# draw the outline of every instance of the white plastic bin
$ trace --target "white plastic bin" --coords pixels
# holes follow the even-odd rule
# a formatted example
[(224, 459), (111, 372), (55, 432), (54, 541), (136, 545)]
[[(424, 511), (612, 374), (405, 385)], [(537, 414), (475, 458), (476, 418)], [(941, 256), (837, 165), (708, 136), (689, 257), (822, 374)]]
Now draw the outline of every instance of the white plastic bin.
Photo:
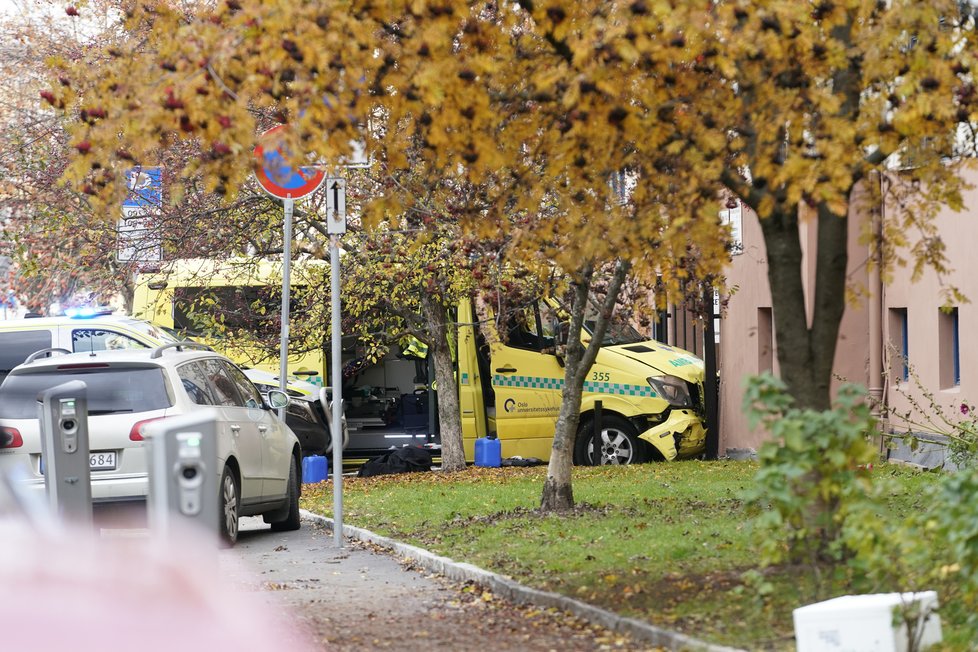
[(942, 641), (940, 617), (935, 611), (938, 606), (937, 594), (933, 590), (915, 593), (896, 593), (843, 596), (798, 608), (792, 611), (798, 652), (905, 652), (909, 649), (906, 623), (894, 625), (898, 607), (916, 602), (921, 606), (923, 632), (920, 637), (920, 650)]

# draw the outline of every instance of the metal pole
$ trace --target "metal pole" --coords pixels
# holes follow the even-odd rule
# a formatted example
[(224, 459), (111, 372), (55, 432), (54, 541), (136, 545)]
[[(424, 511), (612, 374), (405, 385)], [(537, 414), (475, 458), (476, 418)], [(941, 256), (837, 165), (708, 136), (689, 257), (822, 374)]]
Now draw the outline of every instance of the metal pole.
[[(287, 365), (289, 338), (291, 254), (294, 201), (289, 194), (284, 201), (284, 237), (281, 318), (280, 363), (280, 369), (279, 388), (283, 391), (287, 391), (287, 380), (288, 370)], [(279, 417), (284, 422), (286, 418), (286, 408), (280, 408)]]
[(591, 465), (598, 466), (602, 465), (603, 433), (603, 417), (602, 400), (596, 400), (594, 407), (592, 446)]
[(331, 310), (331, 351), (332, 357), (330, 379), (332, 391), (332, 423), (335, 424), (332, 446), (333, 456), (334, 499), (333, 504), (334, 528), (334, 540), (337, 548), (343, 548), (342, 485), (342, 451), (343, 443), (342, 420), (342, 405), (341, 322), (339, 234), (331, 234), (330, 239)]
[(719, 459), (719, 450), (720, 434), (719, 429), (718, 396), (717, 353), (715, 338), (713, 291), (712, 287), (706, 286), (703, 291), (703, 300), (707, 307), (707, 313), (703, 329), (703, 337), (705, 369), (704, 390), (704, 406), (706, 413), (706, 425), (707, 429), (705, 459), (714, 460)]

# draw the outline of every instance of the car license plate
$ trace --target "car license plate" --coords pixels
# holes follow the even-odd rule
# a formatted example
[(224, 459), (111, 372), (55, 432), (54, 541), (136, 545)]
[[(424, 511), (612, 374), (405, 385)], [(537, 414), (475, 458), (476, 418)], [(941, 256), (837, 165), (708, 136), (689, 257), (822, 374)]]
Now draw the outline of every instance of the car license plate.
[[(117, 451), (97, 451), (89, 453), (90, 470), (116, 470)], [(40, 457), (40, 473), (44, 476), (45, 470), (44, 457)]]
[(116, 469), (116, 451), (98, 451), (89, 453), (90, 470), (112, 470)]

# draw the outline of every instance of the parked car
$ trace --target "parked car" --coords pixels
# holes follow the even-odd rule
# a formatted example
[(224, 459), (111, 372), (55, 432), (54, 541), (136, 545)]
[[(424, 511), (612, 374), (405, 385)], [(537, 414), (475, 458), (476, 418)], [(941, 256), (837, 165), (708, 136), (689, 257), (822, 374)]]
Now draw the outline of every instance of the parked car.
[[(111, 309), (95, 309), (75, 312), (65, 316), (8, 320), (0, 321), (0, 381), (14, 367), (22, 363), (34, 352), (48, 348), (62, 348), (74, 352), (97, 352), (107, 350), (149, 349), (165, 344), (190, 341), (171, 329), (139, 319), (112, 314)], [(299, 438), (304, 455), (328, 453), (331, 449), (331, 437), (319, 404), (318, 385), (290, 378), (287, 391), (294, 399), (287, 409), (286, 422)], [(263, 393), (279, 387), (276, 375), (257, 369), (244, 369), (246, 375), (259, 385)]]
[[(323, 388), (312, 383), (290, 377), (285, 389), (291, 400), (286, 412), (286, 422), (299, 439), (304, 455), (328, 455), (332, 450), (331, 415), (327, 415), (321, 394)], [(271, 390), (280, 388), (278, 376), (262, 370), (250, 368), (244, 370), (246, 375), (259, 389), (264, 394)], [(349, 442), (349, 433), (344, 417), (343, 426), (343, 449), (345, 450)], [(325, 387), (327, 406), (330, 389)]]
[(277, 416), (273, 409), (287, 406), (290, 400), (285, 393), (270, 389), (266, 398), (232, 361), (200, 345), (181, 341), (149, 349), (56, 354), (51, 357), (31, 356), (25, 363), (13, 368), (0, 386), (0, 441), (9, 441), (0, 456), (13, 456), (30, 486), (43, 492), (44, 472), (36, 398), (40, 392), (72, 380), (84, 381), (87, 387), (89, 444), (93, 503), (145, 500), (148, 488), (146, 448), (142, 428), (153, 421), (191, 412), (204, 406), (218, 408), (217, 445), (222, 538), (231, 545), (237, 540), (239, 516), (260, 515), (277, 531), (299, 528), (299, 496), (301, 488), (301, 449), (295, 434)]

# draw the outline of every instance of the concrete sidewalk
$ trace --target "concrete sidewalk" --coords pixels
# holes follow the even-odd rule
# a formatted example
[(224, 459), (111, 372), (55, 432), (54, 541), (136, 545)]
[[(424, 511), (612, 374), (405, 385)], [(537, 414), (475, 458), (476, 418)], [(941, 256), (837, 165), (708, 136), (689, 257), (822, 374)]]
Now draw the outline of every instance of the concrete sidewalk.
[(632, 619), (628, 619), (567, 597), (528, 588), (510, 579), (385, 538), (368, 531), (344, 525), (347, 544), (339, 550), (333, 541), (331, 520), (304, 511), (302, 528), (298, 532), (274, 533), (258, 519), (243, 519), (241, 536), (235, 549), (222, 552), (221, 566), (238, 586), (252, 589), (301, 626), (296, 635), (311, 638), (325, 650), (391, 649), (396, 650), (476, 650), (491, 646), (494, 651), (605, 650), (704, 650), (712, 652), (731, 652), (731, 648), (712, 645)]

